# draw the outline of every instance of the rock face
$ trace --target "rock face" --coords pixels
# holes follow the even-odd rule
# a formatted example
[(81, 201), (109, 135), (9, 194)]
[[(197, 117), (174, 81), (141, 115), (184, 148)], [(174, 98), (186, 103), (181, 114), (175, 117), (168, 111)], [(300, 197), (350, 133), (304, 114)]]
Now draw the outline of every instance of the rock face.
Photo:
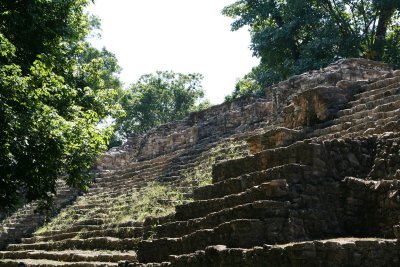
[(382, 77), (393, 75), (389, 65), (360, 59), (349, 59), (339, 61), (319, 71), (314, 71), (306, 74), (295, 76), (286, 81), (277, 84), (266, 89), (265, 98), (246, 97), (232, 102), (224, 103), (206, 110), (194, 113), (184, 120), (170, 123), (154, 129), (142, 136), (134, 136), (128, 139), (127, 143), (120, 147), (113, 149), (97, 162), (97, 166), (101, 169), (113, 169), (125, 166), (130, 162), (152, 158), (170, 152), (194, 146), (198, 142), (207, 138), (219, 138), (234, 133), (244, 132), (258, 128), (282, 126), (288, 128), (293, 128), (313, 125), (333, 118), (336, 114), (354, 95), (360, 91), (362, 85), (376, 80)]
[[(48, 229), (23, 240), (21, 244), (9, 244), (6, 251), (0, 251), (0, 266), (12, 266), (21, 261), (28, 262), (35, 266), (297, 266), (400, 266), (400, 260), (400, 76), (400, 72), (392, 70), (389, 65), (360, 59), (346, 59), (331, 65), (324, 69), (296, 76), (268, 88), (264, 98), (244, 98), (193, 114), (184, 120), (161, 126), (141, 136), (131, 137), (126, 144), (107, 153), (98, 162), (99, 174), (93, 187), (68, 208), (63, 210), (58, 218), (61, 222), (67, 213), (76, 219), (61, 229)], [(192, 200), (174, 206), (175, 212), (165, 216), (138, 221), (115, 221), (115, 209), (129, 210), (152, 180), (182, 189)], [(212, 176), (210, 185), (201, 186), (189, 177), (198, 172)]]
[(258, 128), (273, 111), (272, 103), (264, 99), (260, 99), (252, 97), (248, 97), (216, 106), (214, 106), (206, 110), (190, 114), (190, 116), (183, 120), (170, 123), (151, 130), (142, 136), (134, 136), (128, 139), (127, 143), (120, 147), (112, 149), (110, 152), (105, 154), (97, 163), (98, 168), (103, 169), (113, 169), (125, 166), (130, 162), (144, 160), (182, 149), (193, 147), (202, 140), (207, 139), (212, 140), (216, 140), (222, 137), (253, 129)]

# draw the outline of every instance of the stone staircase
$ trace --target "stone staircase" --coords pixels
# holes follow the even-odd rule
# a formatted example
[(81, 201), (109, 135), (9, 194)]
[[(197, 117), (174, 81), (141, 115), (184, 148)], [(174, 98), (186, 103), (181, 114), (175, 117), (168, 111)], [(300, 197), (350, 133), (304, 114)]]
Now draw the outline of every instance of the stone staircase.
[[(321, 266), (399, 266), (400, 262), (400, 225), (400, 167), (400, 71), (391, 71), (387, 65), (363, 60), (348, 60), (331, 66), (324, 70), (298, 76), (267, 89), (267, 93), (274, 96), (261, 101), (241, 100), (237, 103), (229, 103), (190, 117), (185, 121), (170, 124), (151, 131), (148, 135), (129, 141), (125, 148), (105, 156), (95, 182), (85, 194), (79, 196), (48, 223), (19, 243), (7, 241), (7, 249), (0, 252), (0, 266), (15, 266), (19, 261), (31, 266)], [(149, 208), (157, 211), (149, 217)], [(261, 112), (254, 119), (245, 119)]]
[[(38, 211), (38, 202), (34, 202), (25, 205), (4, 220), (0, 222), (0, 249), (5, 248), (7, 244), (20, 241), (24, 237), (31, 234), (34, 230), (44, 222), (47, 217)], [(56, 182), (58, 183), (57, 193), (53, 201), (53, 209), (56, 211), (64, 207), (69, 203), (75, 200), (79, 192), (66, 186), (62, 179)]]
[(178, 156), (179, 152), (145, 162), (135, 163), (121, 171), (105, 172), (98, 175), (95, 182), (86, 194), (78, 197), (75, 202), (64, 209), (48, 226), (37, 231), (33, 237), (22, 239), (22, 244), (9, 244), (6, 251), (0, 253), (0, 258), (8, 259), (0, 262), (0, 266), (13, 266), (22, 259), (31, 266), (70, 266), (116, 266), (119, 261), (123, 260), (136, 261), (136, 255), (134, 251), (139, 238), (142, 234), (142, 222), (127, 220), (122, 222), (116, 221), (121, 219), (120, 212), (126, 209), (136, 200), (141, 188), (146, 187), (148, 183), (157, 178), (164, 170), (172, 158)]
[[(192, 190), (199, 182), (195, 179), (177, 180), (184, 175), (193, 174), (194, 169), (199, 167), (211, 170), (212, 165), (215, 161), (226, 158), (231, 155), (237, 156), (249, 154), (245, 141), (237, 141), (244, 138), (217, 140), (212, 139), (204, 140), (188, 151), (178, 150), (163, 156), (144, 161), (134, 162), (120, 170), (105, 171), (98, 174), (96, 180), (86, 193), (76, 198), (75, 202), (64, 208), (59, 215), (44, 227), (40, 229), (31, 237), (21, 239), (21, 243), (9, 244), (6, 251), (0, 251), (0, 266), (14, 266), (19, 262), (24, 262), (32, 266), (116, 266), (121, 261), (136, 262), (136, 247), (143, 235), (144, 229), (156, 219), (149, 218), (144, 226), (142, 221), (138, 221), (137, 216), (127, 217), (130, 208), (144, 193), (149, 184), (156, 182), (176, 188), (186, 197), (183, 201), (189, 201), (192, 196)], [(174, 203), (164, 199), (158, 201), (166, 201), (166, 205), (172, 208)]]
[[(338, 112), (336, 118), (329, 122), (330, 126), (307, 133), (281, 128), (251, 138), (249, 142), (255, 155), (216, 164), (213, 169), (213, 184), (194, 190), (194, 202), (177, 206), (174, 220), (157, 226), (151, 240), (140, 241), (138, 249), (138, 258), (141, 263), (154, 262), (146, 265), (179, 266), (265, 266), (267, 257), (277, 266), (318, 266), (329, 256), (340, 257), (330, 261), (331, 266), (340, 266), (354, 262), (354, 266), (398, 266), (400, 259), (400, 249), (395, 238), (393, 228), (399, 221), (400, 198), (393, 197), (399, 192), (399, 184), (393, 177), (400, 177), (399, 134), (378, 135), (389, 132), (399, 132), (400, 72), (397, 71), (374, 83), (363, 86), (362, 91), (354, 96), (354, 100), (348, 103), (347, 108)], [(372, 177), (377, 167), (377, 161), (388, 163), (382, 177)], [(353, 207), (354, 194), (360, 195), (360, 186), (368, 192), (362, 194), (359, 206)], [(389, 187), (374, 199), (371, 188)], [(387, 140), (396, 144), (389, 155), (382, 144), (387, 144)], [(299, 258), (291, 255), (294, 246), (305, 255)], [(371, 222), (373, 231), (364, 226), (367, 213), (371, 214), (367, 221)], [(284, 251), (282, 258), (274, 259), (277, 247)], [(361, 251), (366, 249), (377, 251), (372, 258)], [(351, 250), (341, 259), (339, 249)], [(323, 248), (327, 244), (333, 248), (327, 252)], [(391, 211), (384, 211), (382, 206), (391, 207)], [(247, 258), (246, 254), (254, 252), (251, 259)], [(130, 266), (140, 266), (143, 264), (126, 264)], [(390, 163), (387, 156), (394, 157)], [(306, 241), (320, 239), (325, 241)], [(264, 244), (283, 244), (273, 246)], [(350, 178), (356, 176), (362, 179)], [(361, 205), (363, 212), (359, 211)]]
[(347, 104), (348, 108), (341, 110), (337, 113), (337, 118), (330, 122), (332, 126), (316, 130), (308, 136), (313, 137), (319, 136), (323, 139), (336, 138), (343, 138), (361, 135), (367, 135), (383, 133), (389, 131), (394, 131), (399, 129), (400, 125), (400, 71), (394, 71), (390, 77), (365, 86), (363, 88), (363, 92), (355, 95), (353, 100)]
[[(164, 266), (242, 266), (246, 266), (249, 262), (234, 261), (237, 255), (216, 255), (208, 257), (207, 250), (212, 250), (215, 255), (236, 248), (235, 252), (244, 254), (259, 246), (264, 255), (259, 255), (263, 259), (252, 259), (259, 264), (247, 266), (264, 266), (260, 262), (266, 257), (272, 257), (270, 249), (290, 250), (281, 253), (286, 255), (289, 266), (299, 266), (324, 262), (325, 253), (340, 257), (340, 250), (350, 250), (347, 256), (331, 262), (332, 266), (341, 266), (352, 261), (355, 254), (364, 255), (348, 266), (395, 266), (399, 263), (400, 249), (394, 235), (393, 226), (399, 222), (400, 210), (400, 198), (395, 196), (400, 192), (400, 183), (396, 180), (371, 180), (368, 174), (373, 173), (376, 167), (376, 162), (385, 161), (380, 155), (392, 155), (384, 152), (390, 151), (398, 151), (399, 132), (384, 136), (351, 139), (326, 141), (306, 140), (281, 148), (264, 150), (252, 156), (221, 163), (214, 166), (212, 185), (194, 191), (194, 202), (177, 206), (174, 219), (157, 226), (155, 233), (150, 240), (141, 241), (138, 245), (138, 258), (141, 264), (126, 264), (130, 266), (140, 266), (144, 263), (157, 262)], [(297, 247), (304, 255), (301, 262), (290, 253), (296, 241)], [(388, 169), (399, 173), (400, 160), (396, 158)], [(365, 255), (362, 250), (376, 250), (376, 255)], [(326, 244), (336, 249), (327, 252), (323, 248)], [(377, 264), (376, 257), (385, 259)], [(365, 157), (375, 154), (375, 158), (369, 159)], [(282, 244), (268, 247), (264, 244)], [(360, 178), (349, 177), (358, 174)], [(308, 253), (316, 254), (307, 258)], [(316, 242), (306, 240), (326, 240)], [(325, 162), (331, 163), (328, 167)]]

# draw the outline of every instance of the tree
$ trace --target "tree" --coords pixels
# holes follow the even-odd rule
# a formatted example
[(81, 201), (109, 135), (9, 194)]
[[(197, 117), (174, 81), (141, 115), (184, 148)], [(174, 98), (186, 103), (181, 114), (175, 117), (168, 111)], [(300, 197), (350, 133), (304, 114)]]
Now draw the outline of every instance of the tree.
[(256, 71), (254, 71), (247, 74), (242, 78), (238, 80), (236, 84), (233, 92), (229, 95), (225, 96), (225, 101), (231, 101), (240, 97), (244, 96), (248, 96), (252, 95), (257, 94), (262, 91), (262, 89), (260, 85), (257, 81), (255, 75)]
[(68, 0), (52, 1), (34, 0), (30, 1), (20, 0), (6, 0), (0, 2), (0, 187), (0, 209), (7, 209), (22, 202), (39, 199), (49, 204), (55, 191), (57, 178), (63, 175), (68, 185), (84, 190), (90, 182), (88, 171), (95, 159), (107, 146), (107, 140), (111, 133), (111, 129), (97, 126), (108, 116), (118, 116), (121, 111), (118, 104), (116, 92), (120, 87), (120, 83), (116, 75), (119, 69), (114, 55), (105, 50), (100, 51), (91, 47), (85, 39), (98, 22), (88, 17), (83, 10), (91, 2), (87, 0)]
[(400, 1), (388, 0), (312, 0), (308, 1), (300, 0), (240, 0), (224, 8), (223, 14), (235, 19), (232, 25), (232, 31), (248, 25), (251, 36), (251, 47), (253, 54), (261, 59), (260, 65), (253, 69), (251, 76), (263, 87), (287, 78), (291, 75), (323, 67), (340, 58), (353, 57), (363, 57), (376, 60), (382, 60), (400, 66), (399, 55), (399, 19)]
[(118, 119), (116, 122), (118, 134), (122, 137), (125, 138), (132, 134), (140, 134), (145, 132), (152, 128), (171, 121), (182, 119), (192, 111), (208, 107), (209, 103), (203, 99), (204, 93), (201, 85), (202, 75), (197, 73), (187, 74), (176, 73), (171, 71), (159, 71), (154, 74), (148, 74), (141, 76), (137, 82), (132, 85), (125, 92), (120, 102), (126, 113), (126, 117)]

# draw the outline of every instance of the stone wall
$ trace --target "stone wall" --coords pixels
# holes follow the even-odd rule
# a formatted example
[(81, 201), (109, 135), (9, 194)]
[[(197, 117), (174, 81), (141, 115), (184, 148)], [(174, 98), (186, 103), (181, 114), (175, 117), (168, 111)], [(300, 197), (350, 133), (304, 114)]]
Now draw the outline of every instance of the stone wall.
[(375, 158), (373, 167), (369, 175), (372, 179), (381, 179), (385, 177), (387, 179), (400, 179), (400, 133), (386, 133), (385, 135), (378, 139), (377, 147), (378, 153)]
[(337, 62), (323, 69), (292, 77), (285, 81), (272, 86), (266, 89), (264, 98), (246, 97), (212, 107), (206, 110), (190, 114), (187, 118), (154, 128), (144, 135), (131, 136), (125, 144), (120, 147), (114, 148), (105, 154), (96, 164), (99, 169), (115, 169), (126, 165), (130, 162), (152, 158), (167, 153), (192, 146), (205, 138), (216, 138), (246, 131), (255, 127), (282, 126), (288, 128), (294, 128), (312, 125), (331, 119), (336, 113), (346, 103), (358, 92), (363, 84), (373, 81), (390, 73), (391, 67), (386, 64), (360, 59), (346, 59)]
[(343, 182), (341, 186), (343, 198), (343, 229), (347, 236), (377, 236), (387, 238), (395, 238), (393, 226), (400, 222), (400, 180), (385, 180), (377, 181), (357, 179), (359, 178), (348, 177)]
[(332, 119), (337, 113), (340, 110), (351, 100), (354, 95), (360, 91), (361, 87), (364, 83), (363, 81), (357, 82), (351, 82), (343, 83), (342, 80), (339, 86), (318, 86), (299, 93), (292, 96), (289, 104), (283, 107), (279, 115), (279, 121), (284, 127), (293, 128), (308, 126), (312, 126)]
[(343, 59), (332, 64), (325, 68), (298, 75), (293, 76), (288, 79), (267, 88), (265, 92), (265, 97), (273, 102), (278, 114), (282, 111), (284, 107), (288, 105), (297, 95), (314, 88), (332, 87), (347, 88), (352, 87), (353, 82), (367, 81), (371, 82), (376, 80), (384, 75), (388, 74), (393, 69), (390, 65), (373, 61), (362, 59)]
[(318, 266), (335, 267), (339, 266), (354, 267), (364, 266), (369, 267), (397, 266), (400, 261), (400, 248), (395, 240), (383, 240), (377, 243), (377, 240), (348, 238), (340, 240), (326, 240), (295, 243), (284, 245), (267, 245), (250, 249), (244, 249), (228, 248), (224, 246), (211, 246), (204, 250), (188, 255), (171, 257), (172, 266), (179, 267), (183, 267), (190, 266), (194, 267), (239, 266), (270, 266), (291, 267)]
[(305, 138), (305, 134), (300, 130), (295, 130), (283, 127), (276, 127), (263, 133), (258, 135), (255, 135), (247, 139), (247, 143), (250, 151), (253, 155), (254, 154), (263, 150), (276, 148), (289, 145), (297, 141), (297, 140), (301, 140)]
[(314, 171), (318, 173), (327, 175), (341, 179), (346, 176), (357, 175), (360, 177), (367, 177), (373, 165), (375, 152), (377, 144), (375, 136), (370, 138), (348, 139), (336, 139), (320, 142), (314, 142), (311, 140), (300, 141), (295, 143), (290, 146), (264, 150), (249, 157), (233, 160), (220, 162), (213, 166), (213, 182), (218, 182), (232, 177), (236, 177), (244, 174), (262, 170), (289, 163), (297, 163), (312, 166)]
[(271, 102), (264, 99), (251, 97), (246, 97), (234, 101), (221, 104), (199, 112), (191, 113), (186, 119), (179, 121), (175, 121), (158, 127), (151, 130), (144, 135), (138, 135), (130, 137), (127, 142), (120, 147), (114, 148), (105, 154), (96, 164), (101, 169), (113, 169), (124, 166), (133, 161), (149, 159), (160, 155), (189, 147), (206, 138), (217, 138), (251, 129), (261, 122), (268, 121), (268, 117), (273, 113)]

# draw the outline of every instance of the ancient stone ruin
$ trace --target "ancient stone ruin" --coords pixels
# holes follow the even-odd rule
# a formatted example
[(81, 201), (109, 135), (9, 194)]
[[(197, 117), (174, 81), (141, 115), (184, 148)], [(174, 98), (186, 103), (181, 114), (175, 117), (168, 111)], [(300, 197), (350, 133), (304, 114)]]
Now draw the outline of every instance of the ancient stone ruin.
[[(400, 71), (393, 71), (390, 65), (361, 59), (346, 59), (337, 62), (323, 69), (296, 76), (266, 89), (264, 97), (249, 97), (226, 103), (190, 115), (186, 119), (158, 127), (141, 136), (133, 136), (122, 146), (105, 153), (97, 163), (97, 175), (91, 188), (85, 194), (66, 188), (60, 180), (59, 193), (55, 198), (57, 215), (45, 222), (44, 216), (34, 212), (35, 203), (30, 204), (6, 218), (2, 219), (0, 233), (0, 266), (16, 266), (20, 261), (29, 266), (286, 266), (400, 266), (400, 121)], [(170, 211), (160, 211), (156, 217), (142, 217), (135, 213), (157, 208), (156, 203), (170, 207)], [(171, 197), (172, 191), (153, 190), (163, 186), (178, 192)], [(149, 187), (155, 192), (147, 203), (143, 196), (149, 196)]]

